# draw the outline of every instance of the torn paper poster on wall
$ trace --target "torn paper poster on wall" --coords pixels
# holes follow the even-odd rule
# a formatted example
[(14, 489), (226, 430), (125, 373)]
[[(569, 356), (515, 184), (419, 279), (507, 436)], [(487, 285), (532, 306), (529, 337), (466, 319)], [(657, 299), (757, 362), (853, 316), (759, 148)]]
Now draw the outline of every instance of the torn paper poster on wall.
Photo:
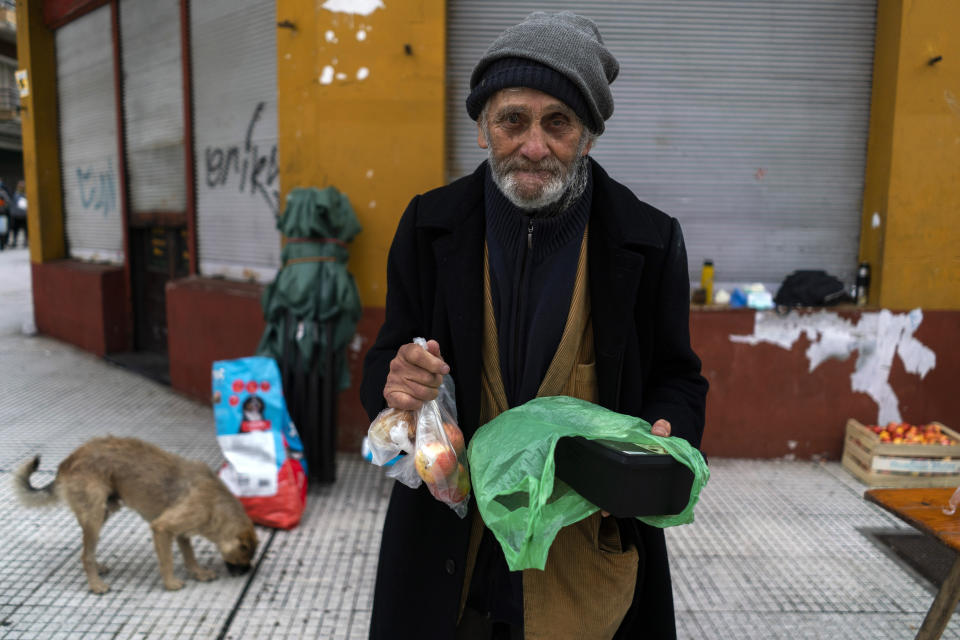
[(790, 350), (802, 334), (811, 342), (806, 352), (811, 372), (827, 359), (847, 359), (854, 351), (858, 352), (855, 369), (851, 376), (851, 391), (867, 393), (878, 405), (877, 425), (902, 421), (897, 397), (888, 379), (894, 355), (899, 356), (906, 372), (923, 377), (936, 366), (936, 354), (912, 336), (923, 321), (922, 310), (914, 309), (908, 313), (896, 314), (887, 310), (863, 313), (856, 324), (831, 312), (823, 311), (807, 314), (790, 313), (782, 316), (772, 312), (756, 312), (753, 335), (730, 335), (730, 341), (753, 345), (765, 342)]

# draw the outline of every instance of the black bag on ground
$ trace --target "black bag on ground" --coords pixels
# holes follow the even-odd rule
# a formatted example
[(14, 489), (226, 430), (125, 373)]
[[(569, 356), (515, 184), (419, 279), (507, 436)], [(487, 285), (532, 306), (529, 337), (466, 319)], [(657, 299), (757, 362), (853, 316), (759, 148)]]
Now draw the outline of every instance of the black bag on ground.
[(814, 306), (827, 306), (854, 302), (852, 298), (846, 290), (844, 284), (837, 278), (821, 270), (801, 270), (794, 272), (786, 277), (780, 287), (774, 299), (774, 303), (778, 306), (797, 307)]

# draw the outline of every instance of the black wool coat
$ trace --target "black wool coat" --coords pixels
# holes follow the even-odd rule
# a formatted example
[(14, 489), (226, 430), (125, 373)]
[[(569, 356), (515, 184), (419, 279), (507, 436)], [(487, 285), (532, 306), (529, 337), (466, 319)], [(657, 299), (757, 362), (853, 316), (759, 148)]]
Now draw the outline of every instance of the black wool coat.
[[(699, 447), (703, 429), (707, 385), (689, 341), (689, 283), (686, 253), (678, 221), (639, 200), (591, 159), (594, 188), (589, 224), (588, 265), (600, 405), (653, 422), (662, 417), (672, 422), (672, 433)], [(485, 162), (473, 174), (414, 198), (400, 220), (388, 258), (388, 284), (385, 321), (365, 360), (360, 398), (371, 419), (385, 406), (382, 392), (391, 362), (399, 347), (417, 337), (437, 340), (455, 381), (459, 422), (467, 441), (480, 425), (484, 210), (483, 199)], [(385, 521), (378, 568), (370, 638), (453, 639), (463, 582), (470, 518), (461, 519), (422, 487), (415, 491), (395, 482)], [(620, 527), (636, 542), (640, 556), (635, 602), (616, 638), (675, 638), (672, 592), (663, 531), (628, 519)]]

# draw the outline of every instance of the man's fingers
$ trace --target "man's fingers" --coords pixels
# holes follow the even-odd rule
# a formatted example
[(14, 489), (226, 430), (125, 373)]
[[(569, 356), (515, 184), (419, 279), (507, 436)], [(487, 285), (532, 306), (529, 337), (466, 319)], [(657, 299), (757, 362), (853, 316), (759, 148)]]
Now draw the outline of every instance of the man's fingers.
[[(449, 372), (449, 367), (439, 355), (439, 346), (436, 341), (430, 341), (427, 344), (429, 350), (425, 350), (417, 344), (408, 344), (401, 347), (396, 358), (416, 367), (423, 369), (434, 374), (443, 375)], [(429, 352), (432, 343), (435, 353)]]
[(437, 373), (433, 373), (426, 369), (421, 368), (399, 359), (394, 359), (391, 363), (389, 376), (395, 378), (395, 383), (409, 382), (429, 387), (439, 388), (442, 383), (442, 376)]
[(671, 426), (670, 422), (664, 419), (659, 419), (651, 426), (651, 434), (667, 438), (671, 433)]
[(439, 385), (426, 385), (410, 380), (405, 380), (396, 390), (401, 391), (423, 402), (431, 401), (437, 397), (439, 392)]
[(435, 340), (427, 340), (426, 347), (427, 345), (427, 351), (432, 355), (442, 360), (439, 343)]
[(385, 391), (384, 394), (388, 407), (395, 409), (407, 411), (415, 411), (421, 408), (424, 403), (419, 400), (414, 398), (402, 391)]
[(425, 351), (421, 346), (411, 343), (402, 346), (391, 362), (383, 394), (389, 407), (405, 410), (417, 410), (424, 403), (436, 399), (444, 375), (449, 372), (449, 367), (442, 359), (437, 341), (429, 340)]
[(438, 396), (441, 378), (440, 376), (423, 372), (419, 375), (425, 379), (426, 383), (422, 383), (407, 377), (403, 374), (414, 372), (413, 368), (409, 367), (399, 367), (399, 372), (391, 371), (388, 375), (384, 389), (384, 397), (390, 407), (399, 409), (410, 410), (419, 409), (421, 405), (434, 399)]

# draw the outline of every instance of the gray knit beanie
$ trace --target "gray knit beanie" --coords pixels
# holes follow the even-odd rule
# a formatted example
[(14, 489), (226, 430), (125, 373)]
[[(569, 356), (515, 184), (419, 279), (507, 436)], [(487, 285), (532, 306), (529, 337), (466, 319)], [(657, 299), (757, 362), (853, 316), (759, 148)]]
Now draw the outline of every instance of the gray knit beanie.
[(468, 114), (476, 121), (490, 96), (503, 88), (523, 86), (541, 90), (562, 100), (572, 108), (592, 132), (599, 134), (604, 131), (604, 121), (613, 114), (613, 99), (609, 86), (619, 74), (619, 63), (604, 45), (597, 26), (592, 20), (568, 11), (556, 13), (533, 12), (519, 24), (505, 30), (492, 44), (474, 68), (470, 82), (471, 92), (466, 101)]

